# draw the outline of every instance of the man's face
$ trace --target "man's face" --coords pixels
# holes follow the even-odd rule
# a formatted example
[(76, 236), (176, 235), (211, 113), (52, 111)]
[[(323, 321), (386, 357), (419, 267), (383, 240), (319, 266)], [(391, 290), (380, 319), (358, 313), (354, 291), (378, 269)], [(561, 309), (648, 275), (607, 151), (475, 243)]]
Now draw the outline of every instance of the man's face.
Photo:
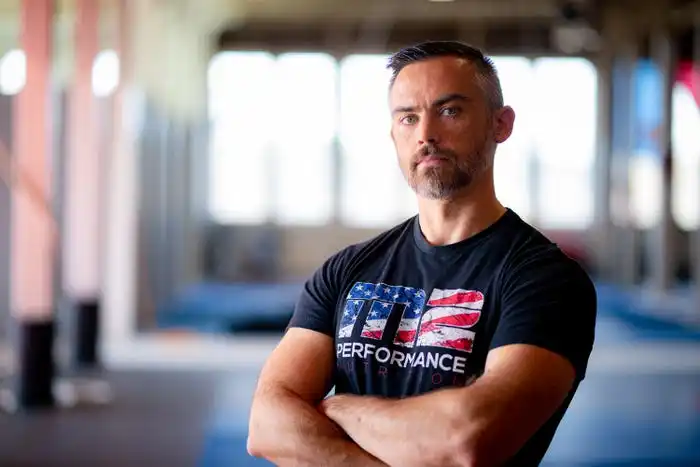
[(409, 64), (398, 74), (390, 93), (390, 105), (392, 113), (392, 136), (396, 149), (400, 167), (411, 188), (419, 195), (431, 199), (446, 199), (469, 186), (492, 167), (496, 144), (502, 140), (503, 128), (499, 128), (499, 111), (492, 112), (483, 89), (479, 85), (476, 69), (470, 62), (452, 57), (440, 57)]

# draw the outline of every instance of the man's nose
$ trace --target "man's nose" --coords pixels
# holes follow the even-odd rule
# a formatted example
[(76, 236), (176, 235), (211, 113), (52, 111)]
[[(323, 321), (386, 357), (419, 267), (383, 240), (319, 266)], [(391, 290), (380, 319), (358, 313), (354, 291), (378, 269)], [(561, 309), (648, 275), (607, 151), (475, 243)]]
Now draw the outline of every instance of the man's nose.
[(421, 146), (427, 144), (435, 144), (439, 143), (437, 128), (433, 118), (424, 115), (419, 124), (419, 143)]

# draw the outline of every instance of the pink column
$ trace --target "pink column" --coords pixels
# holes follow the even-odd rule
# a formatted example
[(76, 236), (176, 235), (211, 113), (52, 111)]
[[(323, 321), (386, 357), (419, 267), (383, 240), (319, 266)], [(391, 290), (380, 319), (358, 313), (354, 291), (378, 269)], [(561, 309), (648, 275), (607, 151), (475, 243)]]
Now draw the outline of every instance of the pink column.
[(97, 124), (96, 102), (92, 88), (92, 70), (99, 46), (99, 2), (92, 0), (78, 0), (76, 5), (75, 40), (75, 63), (70, 97), (68, 131), (68, 153), (66, 161), (65, 205), (63, 265), (64, 291), (73, 302), (76, 318), (73, 359), (78, 367), (91, 367), (97, 365), (97, 337), (99, 306), (99, 286), (100, 276), (99, 259), (100, 169), (99, 128)]
[(19, 405), (26, 407), (53, 405), (51, 389), (54, 370), (52, 349), (54, 333), (53, 270), (56, 241), (55, 226), (51, 210), (51, 150), (52, 146), (51, 95), (52, 28), (54, 9), (54, 0), (22, 0), (21, 5), (21, 21), (20, 44), (26, 55), (26, 85), (16, 98), (14, 112), (13, 171), (11, 245), (11, 313), (20, 322), (19, 375)]

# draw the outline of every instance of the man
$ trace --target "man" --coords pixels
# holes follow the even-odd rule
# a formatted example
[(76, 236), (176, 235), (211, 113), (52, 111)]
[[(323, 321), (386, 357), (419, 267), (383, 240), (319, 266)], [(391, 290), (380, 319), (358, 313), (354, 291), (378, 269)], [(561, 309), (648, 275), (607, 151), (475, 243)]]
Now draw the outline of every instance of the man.
[[(348, 247), (329, 258), (306, 284), (285, 336), (264, 366), (252, 404), (248, 451), (280, 465), (351, 466), (446, 466), (537, 465), (544, 455), (560, 421), (585, 373), (594, 338), (596, 295), (591, 280), (574, 261), (495, 198), (493, 164), (496, 146), (508, 139), (514, 125), (514, 110), (504, 105), (498, 77), (491, 61), (476, 49), (457, 42), (428, 42), (399, 51), (390, 61), (393, 74), (389, 95), (392, 117), (391, 133), (402, 172), (418, 199), (419, 215), (366, 242)], [(323, 399), (333, 386), (336, 394)]]

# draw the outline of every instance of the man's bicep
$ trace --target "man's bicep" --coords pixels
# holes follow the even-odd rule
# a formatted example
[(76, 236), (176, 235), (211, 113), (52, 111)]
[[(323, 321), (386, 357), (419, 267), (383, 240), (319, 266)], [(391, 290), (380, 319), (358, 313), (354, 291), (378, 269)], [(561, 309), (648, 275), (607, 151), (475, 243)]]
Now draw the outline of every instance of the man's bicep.
[(258, 393), (271, 390), (282, 390), (291, 392), (310, 403), (317, 403), (325, 396), (332, 386), (332, 380), (335, 357), (332, 338), (322, 333), (307, 329), (292, 327), (286, 333), (268, 359), (261, 372), (258, 385)]
[(483, 444), (481, 449), (491, 456), (512, 456), (554, 415), (565, 408), (579, 382), (585, 377), (588, 361), (594, 341), (596, 314), (596, 294), (592, 283), (578, 266), (555, 251), (537, 252), (521, 261), (510, 270), (502, 285), (499, 314), (483, 376), (473, 385), (481, 387), (484, 400), (489, 402), (483, 413), (483, 422), (478, 428)]
[(512, 344), (493, 349), (488, 354), (482, 378), (495, 385), (494, 390), (513, 400), (505, 401), (507, 405), (520, 406), (533, 409), (533, 417), (544, 417), (543, 421), (549, 418), (554, 412), (565, 400), (576, 382), (576, 371), (571, 362), (560, 354), (536, 346), (525, 344)]
[(488, 355), (484, 374), (474, 384), (474, 389), (482, 395), (483, 406), (477, 410), (475, 419), (479, 420), (476, 436), (477, 444), (476, 458), (505, 461), (518, 453), (527, 442), (565, 403), (575, 383), (576, 373), (572, 364), (565, 358), (558, 354), (542, 348), (525, 344), (514, 344), (500, 347), (490, 351)]
[(536, 259), (515, 271), (504, 288), (501, 300), (501, 312), (490, 346), (491, 350), (508, 345), (522, 344), (534, 346), (553, 352), (568, 360), (576, 370), (577, 379), (582, 380), (585, 376), (587, 365), (594, 341), (597, 307), (596, 292), (592, 282), (578, 266), (569, 260), (562, 260), (561, 256), (535, 258)]

